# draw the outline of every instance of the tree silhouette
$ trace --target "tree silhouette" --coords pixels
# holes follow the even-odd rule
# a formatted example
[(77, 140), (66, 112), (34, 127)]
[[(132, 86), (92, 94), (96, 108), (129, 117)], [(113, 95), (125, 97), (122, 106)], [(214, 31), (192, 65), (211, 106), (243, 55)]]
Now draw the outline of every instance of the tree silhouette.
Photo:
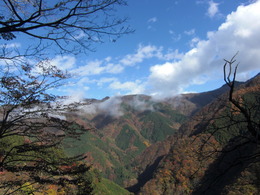
[(83, 0), (61, 0), (57, 1), (37, 0), (23, 0), (19, 1), (15, 0), (5, 0), (0, 3), (1, 10), (0, 19), (0, 37), (5, 40), (14, 40), (18, 35), (23, 34), (36, 40), (38, 40), (38, 44), (29, 49), (37, 50), (39, 52), (47, 47), (53, 46), (57, 46), (59, 52), (77, 53), (91, 50), (91, 45), (94, 43), (104, 42), (106, 36), (110, 41), (114, 41), (122, 35), (133, 31), (127, 26), (125, 26), (126, 18), (120, 18), (114, 15), (115, 7), (126, 5), (125, 0), (99, 0), (95, 1)]
[[(4, 42), (0, 47), (0, 171), (1, 175), (0, 194), (11, 194), (27, 189), (42, 190), (42, 186), (51, 184), (59, 186), (72, 185), (75, 190), (69, 194), (76, 193), (76, 189), (81, 186), (80, 191), (91, 192), (91, 181), (84, 181), (84, 175), (90, 168), (80, 161), (86, 158), (82, 155), (67, 158), (60, 145), (65, 136), (77, 138), (88, 129), (85, 128), (66, 118), (66, 113), (77, 110), (77, 104), (64, 104), (62, 97), (50, 94), (50, 90), (60, 87), (72, 76), (59, 69), (51, 63), (51, 58), (47, 55), (64, 54), (68, 53), (75, 54), (90, 51), (94, 43), (101, 43), (106, 40), (105, 35), (110, 40), (114, 40), (124, 34), (132, 32), (125, 24), (126, 18), (121, 19), (112, 14), (117, 6), (126, 5), (125, 1), (119, 0), (99, 0), (95, 1), (83, 0), (61, 0), (57, 1), (37, 0), (2, 0), (0, 4), (0, 41)], [(28, 40), (27, 48), (23, 49), (11, 41), (17, 39), (22, 36)], [(85, 184), (83, 190), (81, 184)]]
[(243, 116), (243, 122), (241, 119), (241, 123), (242, 122), (246, 123), (247, 131), (249, 132), (253, 139), (252, 141), (256, 142), (260, 141), (260, 125), (259, 118), (256, 118), (256, 116), (259, 116), (259, 102), (260, 104), (259, 90), (256, 90), (256, 92), (254, 92), (255, 97), (253, 102), (248, 102), (251, 100), (247, 100), (246, 97), (240, 96), (242, 95), (237, 95), (237, 97), (233, 97), (235, 96), (234, 94), (235, 82), (238, 64), (235, 67), (233, 73), (233, 78), (231, 78), (232, 72), (232, 67), (236, 61), (235, 59), (236, 55), (234, 56), (233, 56), (231, 60), (225, 60), (225, 63), (223, 67), (224, 75), (224, 79), (226, 83), (229, 87), (230, 88), (229, 93), (229, 102), (233, 105), (231, 106), (236, 107), (232, 109), (234, 110), (235, 108), (235, 112), (239, 112)]
[(220, 142), (222, 146), (221, 150), (214, 151), (218, 154), (214, 163), (211, 164), (207, 172), (197, 188), (192, 194), (220, 194), (225, 192), (227, 186), (231, 185), (240, 177), (244, 170), (248, 170), (252, 165), (254, 168), (259, 160), (260, 155), (259, 144), (259, 131), (260, 123), (259, 119), (260, 113), (260, 95), (259, 78), (257, 78), (250, 80), (246, 83), (237, 87), (236, 77), (238, 65), (235, 60), (236, 54), (229, 60), (225, 60), (225, 63), (223, 67), (224, 76), (224, 80), (229, 88), (229, 92), (222, 97), (228, 100), (222, 99), (222, 104), (216, 111), (213, 118), (211, 118), (206, 129), (204, 131), (208, 132)]

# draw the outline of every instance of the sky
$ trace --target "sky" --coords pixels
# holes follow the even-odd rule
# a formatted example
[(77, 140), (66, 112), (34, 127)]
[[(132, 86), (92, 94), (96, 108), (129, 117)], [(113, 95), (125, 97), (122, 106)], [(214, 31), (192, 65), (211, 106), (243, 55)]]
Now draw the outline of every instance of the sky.
[(260, 1), (242, 0), (128, 0), (128, 7), (118, 7), (117, 15), (129, 17), (128, 23), (135, 32), (124, 36), (115, 42), (107, 42), (100, 45), (95, 45), (95, 52), (75, 56), (71, 55), (57, 56), (52, 60), (53, 64), (75, 75), (65, 86), (55, 89), (55, 93), (71, 96), (76, 99), (85, 98), (92, 98), (101, 99), (107, 96), (115, 96), (131, 94), (145, 94), (160, 98), (170, 97), (182, 93), (210, 91), (224, 85), (223, 76), (223, 69), (224, 59), (230, 59), (238, 52), (236, 59), (239, 64), (237, 80), (244, 81), (257, 74), (260, 69)]

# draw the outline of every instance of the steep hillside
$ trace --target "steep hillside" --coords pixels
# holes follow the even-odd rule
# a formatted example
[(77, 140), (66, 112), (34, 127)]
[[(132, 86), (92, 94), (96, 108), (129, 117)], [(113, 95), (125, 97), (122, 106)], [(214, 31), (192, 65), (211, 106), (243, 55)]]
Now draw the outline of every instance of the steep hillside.
[[(172, 138), (171, 146), (168, 153), (164, 155), (160, 155), (161, 159), (153, 170), (153, 174), (149, 173), (151, 179), (140, 185), (141, 189), (136, 188), (132, 190), (144, 194), (234, 194), (257, 194), (260, 192), (259, 183), (259, 174), (260, 170), (259, 163), (259, 155), (260, 151), (259, 146), (254, 140), (259, 138), (252, 137), (248, 129), (248, 124), (243, 115), (228, 100), (227, 93), (224, 93), (200, 110), (180, 128), (180, 134)], [(250, 120), (254, 123), (256, 130), (260, 126), (259, 122), (260, 114), (260, 76), (259, 75), (245, 83), (239, 85), (235, 91), (233, 97), (240, 102), (240, 105), (245, 107), (250, 114)], [(166, 141), (161, 143), (161, 146), (168, 143), (169, 137)]]
[[(76, 113), (69, 113), (65, 116), (70, 120), (73, 120), (90, 129), (76, 142), (68, 139), (64, 141), (64, 146), (68, 154), (74, 155), (82, 153), (86, 154), (86, 162), (94, 166), (107, 178), (135, 193), (148, 194), (155, 192), (159, 194), (184, 193), (192, 193), (201, 185), (201, 181), (208, 177), (212, 164), (218, 156), (216, 151), (229, 146), (229, 142), (237, 136), (241, 134), (242, 131), (232, 124), (230, 128), (223, 128), (230, 123), (230, 108), (233, 109), (228, 101), (228, 87), (224, 84), (221, 88), (208, 92), (197, 94), (186, 94), (160, 101), (152, 99), (150, 96), (140, 95), (132, 95), (120, 97), (109, 98), (107, 97), (102, 100), (85, 100), (81, 107), (81, 111)], [(254, 102), (259, 94), (254, 92), (259, 92), (259, 76), (244, 83), (236, 83), (237, 89), (234, 96), (239, 98), (243, 95), (242, 101), (244, 97)], [(230, 184), (225, 189), (233, 189), (237, 187)], [(235, 170), (242, 173), (243, 167)], [(235, 118), (240, 119), (240, 115), (235, 115)]]
[(115, 99), (109, 99), (82, 107), (82, 113), (69, 113), (66, 117), (78, 122), (80, 124), (91, 128), (88, 132), (81, 136), (80, 140), (77, 141), (68, 139), (64, 141), (64, 145), (68, 154), (73, 155), (83, 153), (87, 155), (86, 161), (99, 169), (106, 178), (108, 178), (125, 187), (131, 185), (136, 182), (137, 172), (134, 168), (135, 157), (141, 154), (147, 147), (165, 139), (167, 136), (175, 134), (183, 122), (186, 121), (187, 117), (176, 110), (174, 110), (170, 104), (166, 102), (157, 102), (152, 100), (151, 97), (142, 95), (135, 95), (131, 96), (117, 97)]
[[(225, 83), (224, 85), (217, 89), (211, 91), (199, 93), (191, 94), (187, 94), (185, 95), (188, 100), (194, 103), (199, 107), (203, 107), (210, 103), (223, 94), (229, 90), (229, 88)], [(244, 83), (242, 82), (236, 82), (235, 85), (238, 86), (239, 86)]]

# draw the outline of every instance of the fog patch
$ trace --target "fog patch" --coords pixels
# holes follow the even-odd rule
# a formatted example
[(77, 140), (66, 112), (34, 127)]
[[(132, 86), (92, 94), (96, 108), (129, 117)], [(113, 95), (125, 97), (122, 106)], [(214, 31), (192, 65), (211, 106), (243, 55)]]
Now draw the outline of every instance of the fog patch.
[(147, 96), (139, 95), (135, 95), (131, 98), (132, 99), (126, 102), (126, 104), (130, 106), (133, 110), (141, 112), (148, 111), (155, 111), (154, 107), (155, 103), (156, 102), (151, 101), (151, 97)]
[(113, 116), (113, 117), (117, 118), (123, 115), (124, 114), (121, 108), (121, 106), (122, 100), (120, 96), (115, 96), (113, 97), (112, 97), (105, 101), (100, 103), (97, 107), (98, 107), (98, 111), (100, 111), (106, 114), (107, 115)]
[(86, 105), (80, 106), (80, 110), (84, 113), (91, 114), (101, 114), (110, 116), (116, 118), (121, 117), (124, 113), (121, 108), (121, 106), (122, 100), (120, 96), (115, 96), (102, 101), (91, 102), (93, 103), (91, 103)]
[[(150, 96), (138, 95), (132, 95), (128, 96), (115, 96), (108, 98), (104, 100), (97, 100), (85, 105), (81, 105), (79, 109), (82, 113), (94, 115), (100, 114), (110, 116), (114, 118), (118, 118), (122, 116), (127, 112), (131, 110), (139, 112), (150, 111), (156, 111), (155, 107), (158, 102), (153, 101), (151, 97)], [(122, 106), (125, 104), (127, 107)], [(130, 110), (127, 109), (129, 108)]]

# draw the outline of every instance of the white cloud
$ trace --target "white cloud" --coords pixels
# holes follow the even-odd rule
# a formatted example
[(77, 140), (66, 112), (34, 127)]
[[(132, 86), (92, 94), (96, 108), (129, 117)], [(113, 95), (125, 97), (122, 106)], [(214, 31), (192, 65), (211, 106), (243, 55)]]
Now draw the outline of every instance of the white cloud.
[(149, 19), (148, 22), (149, 23), (153, 23), (157, 22), (158, 18), (157, 20), (157, 17), (153, 17)]
[(120, 96), (114, 96), (102, 102), (97, 103), (93, 103), (89, 105), (85, 105), (80, 107), (81, 111), (84, 113), (92, 114), (101, 113), (105, 115), (110, 115), (108, 116), (114, 117), (116, 118), (121, 116), (124, 114), (121, 108), (121, 106), (122, 100)]
[(84, 33), (85, 32), (81, 30), (77, 32), (74, 36), (74, 38), (78, 40), (83, 38), (87, 35)]
[(106, 62), (110, 62), (112, 59), (112, 57), (108, 56), (110, 57), (106, 57), (105, 60)]
[(120, 62), (124, 65), (128, 66), (132, 66), (136, 65), (136, 64), (141, 62), (145, 59), (151, 58), (153, 57), (157, 57), (162, 54), (161, 53), (162, 48), (161, 47), (159, 48), (155, 46), (151, 45), (145, 45), (147, 46), (139, 45), (139, 46), (135, 54), (130, 54), (125, 56)]
[(142, 112), (147, 110), (151, 111), (155, 110), (154, 106), (155, 102), (148, 102), (140, 96), (136, 95), (138, 96), (132, 96), (132, 97), (128, 99), (123, 101), (122, 96), (114, 96), (107, 99), (105, 101), (94, 103), (87, 105), (80, 106), (81, 111), (84, 113), (92, 114), (96, 114), (98, 113), (108, 115), (116, 118), (121, 116), (124, 114), (124, 110), (122, 106), (122, 101), (123, 103), (128, 105), (133, 109), (137, 111), (141, 111)]
[(0, 48), (7, 49), (12, 48), (16, 48), (21, 47), (21, 44), (19, 43), (12, 43), (8, 44), (4, 44), (0, 45)]
[(216, 32), (208, 32), (208, 40), (194, 40), (196, 46), (182, 56), (182, 58), (178, 61), (164, 63), (155, 65), (150, 68), (150, 75), (148, 81), (148, 85), (150, 89), (148, 93), (163, 97), (167, 96), (171, 96), (184, 91), (187, 86), (194, 84), (199, 84), (204, 83), (209, 79), (223, 75), (222, 74), (223, 58), (229, 59), (238, 51), (237, 61), (240, 62), (238, 70), (239, 74), (244, 74), (249, 71), (259, 71), (260, 53), (260, 35), (259, 37), (260, 31), (260, 0), (247, 6), (239, 6), (236, 11), (228, 15), (225, 22), (222, 24)]
[(171, 39), (176, 42), (180, 40), (182, 38), (181, 34), (176, 34), (173, 30), (169, 30), (169, 34), (171, 35)]
[(109, 115), (113, 116), (114, 117), (119, 117), (123, 115), (123, 111), (121, 109), (121, 104), (122, 100), (121, 97), (113, 96), (115, 97), (112, 97), (105, 101), (99, 104), (98, 105), (98, 109)]
[(185, 34), (190, 36), (195, 34), (195, 29), (191, 29), (191, 30), (184, 31), (184, 35)]
[(62, 101), (64, 102), (61, 102), (65, 105), (71, 104), (73, 103), (77, 103), (81, 102), (84, 98), (84, 91), (82, 90), (69, 90), (68, 93), (69, 93), (66, 99)]
[(218, 13), (219, 13), (219, 7), (218, 9), (219, 4), (214, 2), (215, 1), (210, 0), (212, 1), (209, 1), (209, 7), (207, 11), (207, 15), (212, 18)]
[(174, 50), (169, 49), (166, 54), (162, 54), (160, 58), (160, 59), (165, 60), (178, 60), (182, 58), (183, 57), (183, 53), (180, 53), (178, 49)]
[(101, 87), (105, 84), (110, 83), (118, 80), (116, 79), (118, 78), (112, 77), (104, 77), (96, 81), (97, 85), (97, 86)]
[[(0, 68), (3, 68), (2, 71), (6, 69), (6, 71), (13, 71), (17, 70), (17, 68), (15, 66), (15, 62), (22, 62), (27, 63), (30, 61), (27, 59), (19, 53), (17, 49), (22, 46), (21, 45), (20, 43), (12, 42), (14, 43), (4, 44), (0, 44), (0, 48), (1, 52), (0, 53), (1, 57), (0, 60), (0, 66), (5, 66)], [(7, 68), (6, 64), (10, 65)], [(11, 70), (11, 65), (14, 65)], [(10, 70), (8, 70), (9, 68)]]
[(124, 69), (124, 67), (119, 64), (108, 63), (105, 68), (106, 72), (113, 74), (116, 74), (121, 73)]
[(142, 84), (140, 80), (136, 80), (135, 82), (130, 82), (130, 81), (122, 83), (119, 81), (117, 80), (113, 82), (109, 85), (109, 89), (110, 88), (114, 90), (117, 90), (125, 92), (127, 92), (127, 94), (139, 94), (143, 93), (144, 89), (144, 84)]
[(199, 43), (200, 39), (198, 37), (194, 37), (190, 42), (190, 47), (193, 48), (194, 47)]
[[(141, 94), (155, 95), (158, 97), (169, 97), (187, 91), (189, 86), (202, 84), (212, 79), (218, 79), (223, 77), (222, 67), (224, 58), (229, 59), (238, 51), (237, 61), (240, 62), (238, 70), (238, 78), (245, 79), (251, 75), (251, 71), (259, 72), (260, 52), (260, 19), (260, 0), (252, 4), (239, 6), (237, 10), (228, 15), (224, 23), (220, 25), (216, 31), (211, 31), (207, 33), (207, 38), (203, 40), (193, 36), (190, 43), (192, 48), (187, 53), (181, 53), (177, 50), (166, 50), (162, 47), (158, 47), (154, 45), (139, 45), (137, 49), (134, 53), (126, 55), (121, 58), (116, 58), (108, 57), (101, 60), (97, 60), (91, 61), (84, 65), (74, 69), (75, 60), (68, 58), (62, 59), (56, 57), (56, 63), (59, 64), (64, 61), (67, 67), (70, 68), (71, 72), (78, 73), (78, 77), (74, 86), (86, 91), (89, 89), (84, 87), (90, 84), (99, 88), (105, 87), (115, 94), (117, 92), (124, 94)], [(148, 59), (152, 59), (149, 63), (154, 59), (154, 64), (150, 69), (149, 75), (145, 78), (138, 78), (142, 80), (134, 78), (130, 81), (123, 81), (118, 78), (103, 74), (118, 74), (129, 70), (138, 64), (143, 62)], [(92, 75), (99, 76), (103, 76), (102, 78), (93, 76), (92, 80), (86, 78)], [(192, 34), (194, 29), (191, 29), (187, 34)], [(145, 71), (146, 66), (141, 68)]]
[(155, 30), (155, 28), (153, 28), (152, 24), (156, 23), (158, 21), (157, 17), (153, 17), (149, 19), (148, 19), (147, 23), (149, 24), (147, 28), (150, 30)]
[(76, 61), (75, 57), (71, 56), (61, 56), (59, 55), (57, 56), (51, 60), (49, 61), (50, 65), (55, 66), (60, 69), (63, 70), (67, 70), (73, 68), (75, 65)]
[[(119, 74), (123, 72), (126, 68), (131, 68), (137, 64), (142, 62), (145, 60), (153, 58), (158, 61), (178, 60), (182, 58), (183, 54), (177, 50), (170, 50), (163, 51), (163, 47), (157, 47), (153, 45), (139, 45), (135, 53), (127, 55), (120, 59), (114, 59), (111, 57), (107, 57), (101, 60), (94, 60), (90, 61), (83, 65), (76, 67), (75, 64), (76, 64), (75, 59), (67, 56), (63, 57), (59, 56), (52, 60), (52, 64), (59, 66), (63, 64), (65, 65), (64, 67), (68, 68), (68, 71), (74, 75), (74, 76), (69, 85), (66, 85), (65, 88), (72, 88), (79, 91), (81, 90), (86, 92), (95, 86), (99, 88), (106, 87), (114, 91), (118, 91), (124, 94), (137, 94), (145, 92), (145, 84), (138, 80), (133, 81), (121, 82), (118, 78), (114, 77), (108, 77), (104, 74)], [(99, 77), (104, 75), (104, 77)], [(92, 77), (90, 80), (90, 75)], [(85, 86), (92, 86), (88, 87)]]
[(81, 66), (76, 69), (75, 68), (72, 72), (77, 75), (79, 76), (83, 76), (98, 75), (106, 73), (116, 74), (121, 73), (124, 69), (125, 68), (118, 64), (108, 63), (107, 62), (108, 59), (105, 59), (105, 62), (101, 60), (96, 60), (88, 62), (86, 65)]
[(120, 63), (126, 66), (133, 66), (144, 61), (146, 59), (156, 58), (162, 60), (168, 60), (175, 59), (179, 59), (182, 55), (177, 49), (175, 50), (168, 50), (165, 54), (163, 51), (163, 47), (159, 47), (152, 45), (139, 45), (137, 50), (136, 53), (127, 55), (120, 60)]

